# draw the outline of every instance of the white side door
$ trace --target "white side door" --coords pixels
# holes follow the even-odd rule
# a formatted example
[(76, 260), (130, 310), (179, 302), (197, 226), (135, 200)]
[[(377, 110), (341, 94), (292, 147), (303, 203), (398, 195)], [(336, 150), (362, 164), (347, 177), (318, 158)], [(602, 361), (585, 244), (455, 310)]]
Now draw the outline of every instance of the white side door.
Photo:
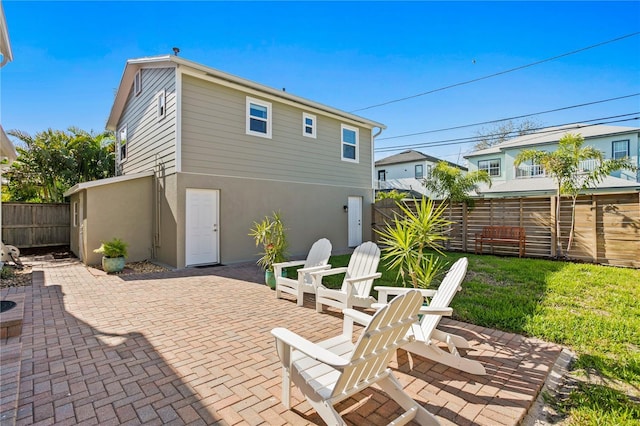
[(362, 197), (350, 196), (348, 199), (348, 247), (356, 247), (362, 243)]
[(186, 188), (186, 198), (185, 261), (186, 266), (209, 264), (219, 263), (219, 235), (218, 231), (219, 213), (219, 190), (197, 189), (192, 189)]

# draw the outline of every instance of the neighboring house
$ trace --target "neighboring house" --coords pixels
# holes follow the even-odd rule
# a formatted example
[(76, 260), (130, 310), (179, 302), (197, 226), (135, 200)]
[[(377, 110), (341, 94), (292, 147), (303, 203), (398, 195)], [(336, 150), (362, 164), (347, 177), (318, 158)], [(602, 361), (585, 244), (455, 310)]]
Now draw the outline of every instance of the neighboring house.
[[(524, 148), (551, 152), (557, 149), (559, 141), (566, 133), (581, 134), (585, 141), (584, 146), (593, 146), (601, 151), (605, 159), (629, 157), (633, 164), (639, 165), (639, 144), (640, 128), (603, 125), (572, 124), (567, 126), (546, 128), (534, 133), (512, 139), (492, 147), (466, 155), (470, 171), (479, 170), (487, 170), (492, 180), (492, 186), (481, 185), (478, 195), (486, 197), (498, 197), (548, 195), (555, 194), (557, 185), (551, 177), (547, 176), (543, 168), (536, 164), (521, 164), (517, 169), (514, 165), (514, 159)], [(627, 170), (623, 170), (614, 173), (606, 178), (591, 191), (596, 193), (613, 192), (626, 192), (640, 190), (640, 180), (637, 173)], [(591, 170), (596, 164), (594, 160), (587, 160), (582, 165), (584, 170)]]
[(117, 133), (117, 177), (77, 185), (64, 194), (71, 197), (73, 219), (71, 249), (88, 264), (99, 263), (100, 257), (91, 251), (104, 239), (119, 237), (130, 243), (130, 257), (153, 259), (178, 268), (189, 266), (256, 260), (259, 250), (248, 233), (253, 224), (275, 211), (280, 211), (287, 230), (292, 255), (304, 254), (315, 240), (326, 236), (331, 240), (335, 252), (344, 251), (371, 238), (370, 216), (373, 199), (373, 139), (386, 127), (379, 123), (174, 56), (169, 55), (128, 60), (106, 126)]
[[(390, 190), (395, 189), (413, 194), (417, 194), (429, 196), (431, 195), (426, 189), (423, 184), (424, 179), (430, 176), (432, 168), (442, 160), (414, 150), (407, 150), (397, 154), (384, 158), (375, 162), (375, 174), (377, 181), (376, 190)], [(456, 167), (466, 172), (467, 168), (461, 166), (447, 161), (449, 165)]]
[[(12, 51), (9, 38), (7, 25), (2, 4), (0, 1), (0, 54), (2, 57), (0, 64), (0, 69), (13, 60)], [(4, 168), (9, 166), (13, 160), (14, 160), (18, 157), (13, 144), (6, 134), (1, 124), (0, 125), (0, 185), (2, 182), (2, 175)], [(2, 240), (2, 217), (1, 197), (0, 200), (0, 240)]]

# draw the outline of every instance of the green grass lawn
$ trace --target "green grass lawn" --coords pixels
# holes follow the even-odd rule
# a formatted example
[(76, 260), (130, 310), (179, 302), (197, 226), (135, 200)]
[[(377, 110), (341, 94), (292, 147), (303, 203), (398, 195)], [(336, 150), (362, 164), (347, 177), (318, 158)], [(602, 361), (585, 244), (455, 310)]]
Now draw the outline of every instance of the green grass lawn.
[[(569, 398), (563, 401), (553, 401), (555, 407), (568, 415), (568, 423), (582, 425), (640, 425), (640, 270), (547, 260), (457, 253), (448, 253), (446, 260), (451, 263), (463, 256), (469, 257), (469, 268), (461, 290), (452, 301), (454, 319), (482, 326), (539, 338), (546, 341), (565, 345), (578, 355), (571, 375), (591, 379), (579, 381)], [(384, 274), (373, 285), (402, 285), (396, 282), (396, 272), (386, 270), (383, 262), (378, 269)], [(349, 255), (331, 257), (332, 267), (344, 266), (348, 263)], [(338, 276), (326, 281), (326, 286), (339, 286), (343, 277)], [(431, 287), (438, 288), (435, 281)]]

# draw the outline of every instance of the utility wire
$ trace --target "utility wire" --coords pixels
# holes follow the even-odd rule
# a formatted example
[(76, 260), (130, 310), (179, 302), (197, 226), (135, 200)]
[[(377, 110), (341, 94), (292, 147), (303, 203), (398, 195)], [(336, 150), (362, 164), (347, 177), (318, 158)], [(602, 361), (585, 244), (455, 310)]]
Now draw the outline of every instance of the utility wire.
[(351, 111), (352, 113), (362, 111), (379, 107), (419, 97), (457, 87), (473, 83), (505, 74), (534, 66), (575, 54), (621, 40), (638, 35), (640, 32), (635, 32), (612, 39), (572, 51), (521, 66), (498, 72), (493, 74), (458, 83), (453, 84), (413, 95), (361, 108)]
[(395, 139), (432, 133), (454, 130), (482, 125), (496, 123), (504, 121), (524, 118), (544, 114), (582, 107), (602, 103), (623, 99), (640, 95), (640, 93), (636, 93), (628, 95), (596, 101), (559, 108), (533, 113), (487, 121), (464, 125), (420, 132), (408, 134), (393, 136), (378, 138), (376, 138), (377, 141)]
[[(631, 121), (640, 119), (640, 116), (630, 117), (631, 115), (640, 114), (639, 112), (599, 118), (588, 120), (583, 120), (582, 123), (589, 123), (601, 120), (611, 120), (582, 125), (578, 124), (572, 127), (569, 126), (575, 123), (567, 123), (535, 129), (530, 129), (537, 135), (543, 135), (547, 133), (553, 133), (562, 130), (569, 130), (590, 127), (597, 125), (616, 123)], [(448, 145), (454, 145), (478, 142), (487, 137), (499, 135), (496, 134), (492, 135), (484, 135), (482, 138), (478, 137), (470, 137), (442, 140), (389, 147), (375, 149), (375, 152), (385, 152), (394, 151), (411, 148), (424, 148)], [(550, 130), (536, 131), (546, 129), (549, 127), (554, 127)], [(535, 136), (531, 132), (528, 136)], [(558, 127), (563, 127), (568, 126), (562, 129), (558, 129)], [(623, 118), (619, 120), (613, 120), (611, 119)]]

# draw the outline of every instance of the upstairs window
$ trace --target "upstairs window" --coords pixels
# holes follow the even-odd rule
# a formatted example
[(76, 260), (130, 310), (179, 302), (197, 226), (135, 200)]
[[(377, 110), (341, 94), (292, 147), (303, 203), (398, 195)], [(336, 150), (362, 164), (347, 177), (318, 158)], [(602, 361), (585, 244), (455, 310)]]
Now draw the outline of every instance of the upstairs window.
[(424, 169), (423, 165), (415, 165), (415, 179), (420, 179), (424, 178)]
[(386, 170), (379, 170), (378, 173), (378, 180), (381, 181), (386, 181)]
[(501, 175), (500, 164), (500, 159), (492, 159), (490, 160), (482, 160), (478, 161), (478, 170), (486, 170), (490, 177), (495, 177)]
[(157, 106), (157, 115), (158, 121), (162, 120), (166, 115), (166, 95), (165, 90), (163, 90), (158, 93), (156, 102)]
[(612, 159), (622, 159), (629, 156), (629, 140), (623, 140), (619, 141), (612, 141)]
[(141, 70), (138, 70), (135, 75), (134, 78), (134, 95), (137, 96), (141, 93), (142, 89), (141, 72)]
[(247, 115), (246, 120), (246, 134), (262, 137), (271, 138), (272, 133), (271, 132), (271, 103), (247, 97), (246, 104), (246, 111)]
[(127, 127), (125, 126), (118, 131), (118, 135), (117, 140), (118, 138), (119, 154), (119, 161), (122, 162), (127, 159)]
[(358, 146), (359, 130), (356, 128), (342, 124), (341, 127), (341, 158), (343, 161), (358, 162)]
[(302, 120), (303, 118), (303, 136), (312, 138), (316, 138), (316, 116), (307, 113), (303, 113)]

